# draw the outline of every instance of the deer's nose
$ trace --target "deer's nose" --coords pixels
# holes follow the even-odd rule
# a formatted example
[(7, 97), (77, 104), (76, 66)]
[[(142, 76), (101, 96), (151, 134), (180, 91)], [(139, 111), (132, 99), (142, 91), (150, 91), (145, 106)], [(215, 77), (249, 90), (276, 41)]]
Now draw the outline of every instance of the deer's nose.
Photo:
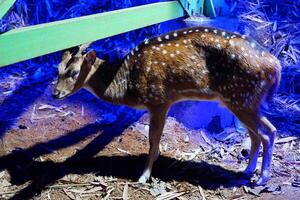
[(52, 94), (54, 98), (58, 98), (60, 94), (60, 91), (56, 89), (55, 89)]
[(64, 96), (66, 94), (64, 93), (66, 92), (55, 89), (53, 92), (53, 97), (56, 98), (60, 98)]

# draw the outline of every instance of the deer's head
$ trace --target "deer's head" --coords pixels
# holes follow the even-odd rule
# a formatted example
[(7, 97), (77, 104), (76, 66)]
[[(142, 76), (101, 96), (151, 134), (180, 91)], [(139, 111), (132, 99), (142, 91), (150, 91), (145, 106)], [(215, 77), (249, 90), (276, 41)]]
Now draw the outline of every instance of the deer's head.
[[(75, 51), (68, 50), (63, 53), (62, 60), (58, 68), (58, 79), (53, 91), (53, 96), (58, 99), (61, 99), (68, 96), (73, 94), (85, 85), (95, 69), (94, 65), (96, 60), (96, 54), (93, 50), (86, 53), (85, 51), (89, 44), (85, 44), (87, 45), (82, 45), (78, 47)], [(98, 59), (97, 67), (101, 65), (102, 60)]]

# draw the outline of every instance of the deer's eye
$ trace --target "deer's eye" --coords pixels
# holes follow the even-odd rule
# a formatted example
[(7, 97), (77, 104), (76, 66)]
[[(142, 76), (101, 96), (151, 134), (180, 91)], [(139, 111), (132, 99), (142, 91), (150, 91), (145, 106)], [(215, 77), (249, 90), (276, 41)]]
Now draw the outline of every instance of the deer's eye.
[(78, 77), (79, 73), (79, 71), (74, 71), (76, 70), (72, 71), (71, 71), (68, 77), (72, 77), (70, 78), (75, 79)]

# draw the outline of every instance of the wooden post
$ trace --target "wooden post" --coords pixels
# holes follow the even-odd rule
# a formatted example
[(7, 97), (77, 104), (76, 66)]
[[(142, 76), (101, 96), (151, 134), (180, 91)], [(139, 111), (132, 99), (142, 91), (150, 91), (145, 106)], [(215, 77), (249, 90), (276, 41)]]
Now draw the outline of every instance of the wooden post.
[(213, 0), (205, 0), (204, 5), (204, 13), (206, 16), (213, 17), (213, 18), (217, 16), (216, 13), (214, 6)]

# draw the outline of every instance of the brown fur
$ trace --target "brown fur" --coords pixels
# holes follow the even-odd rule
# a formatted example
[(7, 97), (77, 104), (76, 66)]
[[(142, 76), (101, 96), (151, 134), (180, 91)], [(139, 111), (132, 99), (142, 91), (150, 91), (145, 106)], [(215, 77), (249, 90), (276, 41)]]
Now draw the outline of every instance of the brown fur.
[(256, 155), (259, 142), (263, 141), (265, 159), (262, 169), (261, 180), (257, 180), (259, 185), (266, 182), (269, 176), (270, 164), (270, 147), (272, 151), (275, 128), (264, 117), (260, 116), (259, 109), (263, 99), (268, 93), (270, 88), (277, 86), (280, 79), (281, 68), (277, 59), (253, 41), (237, 34), (226, 32), (220, 30), (202, 27), (196, 27), (175, 31), (143, 42), (128, 54), (120, 66), (112, 66), (96, 58), (93, 52), (83, 55), (84, 61), (80, 63), (80, 74), (73, 92), (80, 87), (85, 87), (100, 98), (111, 103), (124, 104), (129, 106), (147, 108), (151, 113), (150, 134), (150, 147), (149, 156), (143, 176), (139, 179), (142, 183), (149, 178), (153, 163), (159, 151), (158, 146), (166, 114), (169, 108), (174, 102), (187, 99), (194, 99), (198, 100), (209, 99), (218, 100), (228, 107), (248, 128), (252, 141), (252, 153), (247, 171), (253, 171), (253, 165), (257, 160)]

